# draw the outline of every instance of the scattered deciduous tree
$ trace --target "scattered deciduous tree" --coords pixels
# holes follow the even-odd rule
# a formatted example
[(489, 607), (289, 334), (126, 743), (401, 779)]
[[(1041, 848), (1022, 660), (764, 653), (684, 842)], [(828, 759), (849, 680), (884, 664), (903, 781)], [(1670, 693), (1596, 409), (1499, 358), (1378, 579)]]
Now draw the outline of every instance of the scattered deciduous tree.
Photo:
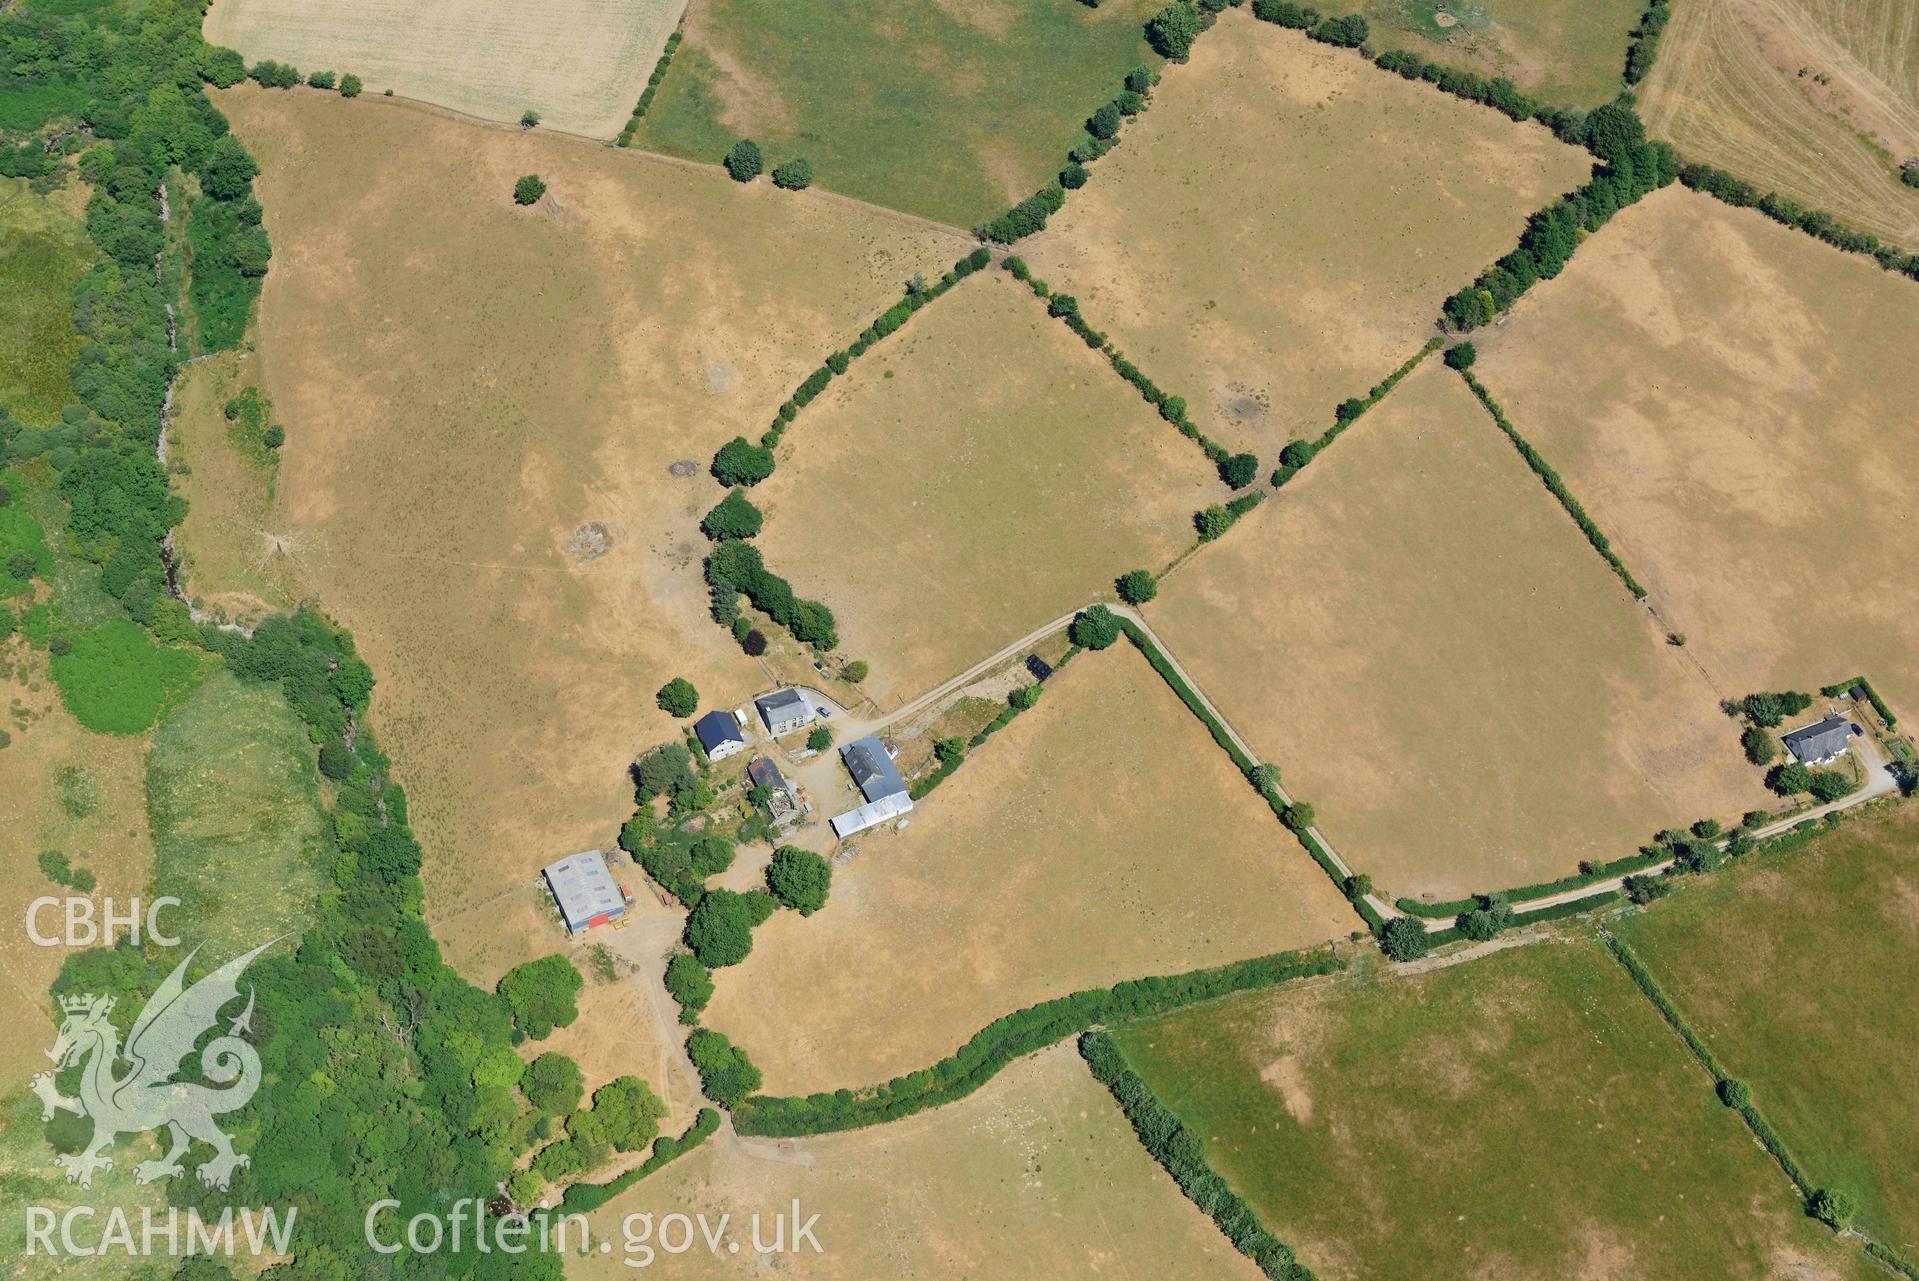
[(1102, 650), (1113, 644), (1120, 636), (1119, 620), (1108, 608), (1102, 605), (1095, 605), (1076, 616), (1069, 630), (1069, 635), (1073, 643), (1091, 650)]
[(1392, 919), (1385, 924), (1380, 937), (1382, 949), (1386, 955), (1394, 961), (1403, 962), (1411, 961), (1423, 956), (1428, 952), (1430, 946), (1426, 930), (1420, 923), (1408, 917), (1400, 916)]
[(496, 989), (508, 1006), (517, 1029), (532, 1039), (544, 1039), (554, 1028), (569, 1026), (579, 1015), (574, 999), (584, 984), (580, 974), (564, 956), (551, 955), (518, 965), (500, 979)]
[(656, 699), (659, 707), (670, 715), (682, 719), (691, 716), (698, 708), (698, 693), (694, 686), (684, 678), (675, 677), (657, 691)]
[(727, 152), (723, 162), (730, 176), (736, 181), (744, 183), (752, 181), (763, 171), (764, 161), (761, 150), (755, 142), (749, 139), (741, 139)]
[(831, 881), (831, 865), (819, 854), (795, 847), (787, 846), (776, 850), (767, 868), (767, 882), (770, 889), (783, 906), (799, 911), (802, 916), (809, 916), (826, 903)]
[(529, 206), (538, 202), (546, 192), (547, 186), (539, 176), (528, 174), (517, 180), (513, 193), (515, 202), (523, 206)]
[(1117, 590), (1122, 600), (1129, 604), (1138, 605), (1154, 599), (1157, 594), (1157, 580), (1151, 572), (1143, 569), (1136, 569), (1120, 576), (1116, 581)]

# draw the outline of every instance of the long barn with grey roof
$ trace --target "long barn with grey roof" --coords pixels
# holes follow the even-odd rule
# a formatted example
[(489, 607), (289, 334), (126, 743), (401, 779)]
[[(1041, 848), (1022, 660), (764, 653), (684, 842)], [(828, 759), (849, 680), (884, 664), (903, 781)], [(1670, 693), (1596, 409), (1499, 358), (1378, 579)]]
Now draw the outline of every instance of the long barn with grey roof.
[(842, 760), (865, 801), (861, 806), (833, 818), (830, 823), (837, 837), (844, 837), (907, 813), (914, 806), (909, 791), (884, 745), (877, 737), (869, 736), (845, 745), (841, 750)]

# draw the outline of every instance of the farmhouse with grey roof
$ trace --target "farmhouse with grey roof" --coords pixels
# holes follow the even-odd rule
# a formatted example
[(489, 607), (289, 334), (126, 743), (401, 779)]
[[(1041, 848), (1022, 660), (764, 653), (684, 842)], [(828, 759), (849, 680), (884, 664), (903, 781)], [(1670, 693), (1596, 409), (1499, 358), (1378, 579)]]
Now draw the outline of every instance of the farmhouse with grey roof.
[(746, 740), (738, 721), (732, 713), (716, 710), (705, 715), (695, 722), (694, 731), (709, 759), (717, 762), (745, 748)]
[(1851, 723), (1844, 716), (1830, 715), (1821, 721), (1789, 732), (1783, 736), (1783, 742), (1797, 760), (1806, 764), (1823, 764), (1831, 761), (1848, 750), (1852, 733)]
[(842, 758), (854, 782), (868, 802), (876, 802), (887, 796), (906, 791), (907, 787), (883, 744), (877, 737), (869, 736), (842, 747)]
[(811, 703), (800, 690), (789, 687), (761, 697), (754, 701), (768, 733), (776, 737), (812, 723), (815, 718)]
[(882, 742), (877, 737), (869, 736), (846, 745), (841, 750), (842, 760), (866, 803), (831, 820), (835, 835), (842, 838), (908, 812), (914, 807), (909, 791)]

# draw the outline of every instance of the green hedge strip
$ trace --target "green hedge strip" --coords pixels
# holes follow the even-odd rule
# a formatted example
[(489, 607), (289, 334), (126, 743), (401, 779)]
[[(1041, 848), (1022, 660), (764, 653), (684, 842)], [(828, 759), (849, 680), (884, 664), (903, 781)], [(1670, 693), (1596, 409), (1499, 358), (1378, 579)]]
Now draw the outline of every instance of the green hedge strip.
[(1613, 550), (1609, 540), (1591, 519), (1556, 471), (1516, 429), (1482, 383), (1468, 370), (1459, 370), (1461, 376), (1529, 466), (1572, 518), (1589, 542), (1636, 597), (1643, 600), (1648, 593)]
[(930, 1067), (873, 1087), (793, 1097), (753, 1096), (733, 1110), (734, 1126), (740, 1134), (783, 1137), (847, 1130), (893, 1121), (966, 1096), (982, 1086), (1013, 1060), (1104, 1023), (1162, 1013), (1217, 996), (1274, 986), (1291, 980), (1341, 971), (1345, 964), (1329, 948), (1283, 953), (1181, 974), (1124, 981), (1110, 988), (1086, 990), (1024, 1008), (994, 1021), (949, 1056)]
[(1314, 440), (1295, 439), (1282, 450), (1279, 467), (1270, 477), (1273, 488), (1281, 488), (1362, 416), (1381, 400), (1428, 356), (1443, 345), (1443, 339), (1435, 336), (1383, 380), (1370, 389), (1367, 396), (1342, 402), (1336, 409), (1334, 424)]
[(1148, 1153), (1171, 1175), (1184, 1194), (1211, 1218), (1238, 1252), (1254, 1260), (1266, 1276), (1277, 1281), (1309, 1281), (1312, 1273), (1298, 1264), (1293, 1250), (1266, 1230), (1251, 1207), (1208, 1165), (1202, 1140), (1188, 1129), (1154, 1094), (1149, 1084), (1132, 1070), (1110, 1035), (1094, 1030), (1082, 1035), (1077, 1048), (1096, 1079), (1110, 1091)]
[(1856, 687), (1864, 691), (1868, 700), (1882, 719), (1889, 730), (1896, 728), (1897, 719), (1867, 678), (1863, 675), (1821, 689), (1821, 694), (1826, 697), (1842, 697)]
[(619, 135), (618, 146), (629, 147), (641, 120), (646, 114), (682, 40), (682, 31), (676, 28), (668, 37), (663, 47), (663, 51), (628, 121)]
[[(1214, 716), (1164, 655), (1132, 620), (1122, 616), (1117, 619), (1122, 632), (1211, 735), (1282, 822), (1343, 894), (1345, 890), (1345, 878), (1330, 854), (1310, 831), (1287, 823), (1288, 806), (1276, 793), (1261, 786), (1255, 777), (1256, 764), (1239, 748), (1218, 718)], [(1353, 908), (1375, 932), (1383, 926), (1383, 920), (1365, 899), (1352, 900)]]
[(560, 1210), (565, 1213), (585, 1213), (596, 1209), (663, 1166), (699, 1146), (719, 1128), (720, 1116), (714, 1108), (701, 1108), (691, 1128), (677, 1138), (663, 1136), (654, 1143), (651, 1153), (641, 1165), (616, 1177), (604, 1184), (581, 1183), (570, 1186), (563, 1195)]
[(1615, 861), (1595, 866), (1591, 872), (1574, 874), (1554, 881), (1538, 883), (1459, 900), (1431, 903), (1405, 898), (1397, 899), (1396, 906), (1405, 913), (1430, 919), (1450, 919), (1481, 906), (1485, 899), (1496, 897), (1515, 905), (1640, 871), (1667, 860), (1668, 855), (1635, 854)]

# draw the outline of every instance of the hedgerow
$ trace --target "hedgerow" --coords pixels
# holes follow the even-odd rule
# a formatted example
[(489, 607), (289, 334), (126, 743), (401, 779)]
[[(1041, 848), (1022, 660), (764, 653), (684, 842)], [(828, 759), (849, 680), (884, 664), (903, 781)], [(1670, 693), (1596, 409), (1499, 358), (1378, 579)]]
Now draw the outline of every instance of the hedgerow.
[(667, 37), (663, 50), (629, 119), (622, 129), (616, 145), (627, 147), (647, 112), (682, 40), (682, 30), (678, 28)]
[(1820, 691), (1823, 697), (1834, 698), (1844, 696), (1856, 688), (1865, 692), (1868, 701), (1880, 717), (1888, 730), (1896, 729), (1897, 719), (1865, 675), (1854, 678), (1824, 687)]
[(1655, 60), (1660, 36), (1671, 17), (1670, 0), (1652, 0), (1633, 33), (1623, 72), (1623, 81), (1629, 86), (1638, 84), (1650, 73)]
[(1314, 440), (1295, 439), (1282, 449), (1279, 466), (1269, 479), (1273, 487), (1280, 488), (1331, 444), (1360, 417), (1382, 399), (1432, 352), (1444, 344), (1444, 339), (1436, 337), (1431, 339), (1416, 353), (1379, 383), (1373, 386), (1364, 398), (1352, 398), (1341, 402), (1335, 409), (1334, 424)]
[[(1527, 901), (1547, 897), (1643, 870), (1666, 860), (1664, 855), (1640, 853), (1603, 864), (1595, 864), (1575, 874), (1555, 880), (1498, 891), (1497, 897), (1509, 903), (1522, 904)], [(1397, 900), (1396, 905), (1401, 911), (1432, 919), (1450, 919), (1489, 903), (1493, 895), (1487, 894), (1466, 899), (1429, 903), (1407, 898)]]
[(1186, 398), (1166, 393), (1112, 344), (1103, 333), (1094, 329), (1085, 321), (1078, 302), (1071, 295), (1054, 293), (1045, 281), (1033, 275), (1022, 259), (1009, 255), (1002, 263), (1003, 268), (1031, 289), (1036, 296), (1048, 302), (1048, 312), (1071, 328), (1088, 346), (1100, 351), (1115, 371), (1184, 436), (1198, 444), (1209, 460), (1223, 469), (1234, 457), (1227, 449), (1210, 438), (1188, 417)]
[(1254, 1260), (1266, 1276), (1277, 1281), (1309, 1281), (1312, 1274), (1298, 1263), (1293, 1250), (1271, 1234), (1259, 1221), (1253, 1209), (1207, 1164), (1203, 1142), (1157, 1099), (1149, 1085), (1130, 1068), (1112, 1037), (1103, 1032), (1091, 1031), (1080, 1036), (1078, 1050), (1097, 1080), (1111, 1091), (1145, 1149), (1171, 1175), (1185, 1195), (1207, 1214), (1238, 1252)]
[(745, 1135), (790, 1136), (854, 1129), (895, 1120), (969, 1095), (1017, 1058), (1104, 1023), (1163, 1012), (1202, 1000), (1344, 969), (1344, 965), (1329, 949), (1278, 954), (1178, 975), (1129, 980), (1109, 988), (1084, 991), (1021, 1009), (992, 1022), (952, 1054), (927, 1068), (872, 1087), (799, 1097), (753, 1097), (733, 1107), (735, 1129)]
[(559, 1208), (562, 1213), (587, 1213), (600, 1207), (658, 1169), (697, 1147), (718, 1130), (721, 1117), (715, 1109), (701, 1107), (691, 1127), (677, 1138), (663, 1136), (655, 1141), (650, 1155), (641, 1165), (603, 1184), (576, 1183), (566, 1190)]
[(1479, 379), (1467, 369), (1459, 369), (1459, 373), (1495, 422), (1536, 475), (1574, 521), (1589, 542), (1636, 598), (1644, 599), (1648, 593), (1613, 550), (1608, 538), (1596, 525), (1556, 471), (1516, 429)]
[(1919, 255), (1880, 241), (1876, 235), (1851, 229), (1823, 210), (1810, 209), (1776, 192), (1761, 192), (1753, 184), (1707, 164), (1687, 163), (1678, 167), (1678, 180), (1690, 189), (1701, 191), (1737, 208), (1754, 208), (1783, 225), (1799, 230), (1839, 249), (1872, 257), (1884, 269), (1919, 281)]

